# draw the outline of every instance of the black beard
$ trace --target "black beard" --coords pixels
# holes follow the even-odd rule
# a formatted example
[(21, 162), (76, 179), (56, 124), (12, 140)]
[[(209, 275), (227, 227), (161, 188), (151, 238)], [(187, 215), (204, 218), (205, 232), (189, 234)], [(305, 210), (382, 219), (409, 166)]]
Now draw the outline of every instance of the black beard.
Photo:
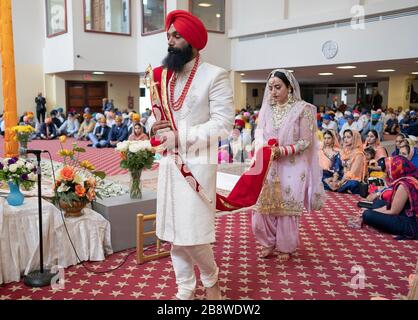
[(182, 71), (187, 63), (192, 60), (193, 54), (193, 50), (190, 44), (184, 48), (180, 49), (179, 49), (171, 47), (168, 48), (168, 54), (164, 59), (162, 63), (164, 67), (168, 69), (178, 73)]

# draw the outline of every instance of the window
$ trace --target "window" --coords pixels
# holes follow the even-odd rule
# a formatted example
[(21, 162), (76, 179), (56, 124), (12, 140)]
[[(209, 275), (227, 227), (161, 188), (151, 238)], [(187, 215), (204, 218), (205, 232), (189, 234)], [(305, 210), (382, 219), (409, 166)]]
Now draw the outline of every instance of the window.
[(84, 8), (85, 32), (94, 32), (124, 35), (131, 36), (131, 0), (84, 0)]
[(225, 0), (190, 0), (189, 5), (191, 13), (200, 18), (208, 31), (221, 33), (225, 33)]
[(63, 34), (67, 32), (67, 13), (66, 0), (45, 0), (46, 10), (46, 16), (47, 36), (48, 38), (56, 36)]
[(166, 0), (141, 0), (142, 6), (141, 4), (142, 10), (142, 35), (154, 34), (156, 33), (163, 32), (165, 29), (166, 7)]

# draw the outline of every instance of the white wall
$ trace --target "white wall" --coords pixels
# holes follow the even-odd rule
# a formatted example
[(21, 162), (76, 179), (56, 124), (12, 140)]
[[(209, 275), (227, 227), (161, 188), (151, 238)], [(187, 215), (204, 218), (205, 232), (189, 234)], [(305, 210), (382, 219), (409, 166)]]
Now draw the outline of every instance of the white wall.
[[(243, 41), (236, 39), (232, 40), (232, 69), (239, 70), (271, 69), (278, 66), (291, 67), (311, 66), (344, 63), (413, 58), (418, 57), (418, 47), (411, 39), (416, 39), (416, 29), (410, 27), (418, 25), (418, 15), (395, 19), (379, 21), (366, 24), (365, 30), (352, 30), (350, 26), (305, 32), (294, 34)], [(339, 46), (339, 51), (335, 59), (327, 60), (322, 53), (322, 44), (330, 39), (335, 40)], [(385, 39), (390, 39), (390, 45)]]
[(105, 71), (110, 72), (137, 72), (137, 40), (138, 35), (137, 28), (138, 19), (139, 1), (131, 1), (132, 36), (128, 36), (107, 34), (84, 32), (84, 26), (83, 1), (72, 1), (74, 15), (73, 16), (74, 48), (74, 55), (80, 55), (82, 58), (76, 58), (74, 69), (79, 70)]
[[(16, 84), (17, 104), (17, 111), (19, 115), (26, 111), (35, 111), (35, 107), (34, 99), (38, 92), (44, 92), (44, 85), (42, 65), (43, 61), (42, 50), (44, 43), (45, 30), (43, 24), (39, 22), (45, 18), (43, 0), (34, 0), (30, 1), (12, 0), (12, 7), (14, 41), (15, 63)], [(0, 113), (3, 113), (4, 97), (1, 89), (0, 98)], [(0, 79), (3, 81), (1, 74), (1, 67), (0, 70)]]
[(374, 14), (418, 6), (417, 0), (355, 0), (341, 0), (337, 1), (329, 0), (317, 0), (313, 1), (301, 0), (263, 0), (261, 6), (259, 1), (245, 0), (230, 0), (232, 3), (232, 28), (229, 33), (231, 38), (246, 36), (261, 33), (281, 30), (343, 19), (350, 19), (354, 16), (349, 10), (354, 6), (363, 3), (366, 15)]

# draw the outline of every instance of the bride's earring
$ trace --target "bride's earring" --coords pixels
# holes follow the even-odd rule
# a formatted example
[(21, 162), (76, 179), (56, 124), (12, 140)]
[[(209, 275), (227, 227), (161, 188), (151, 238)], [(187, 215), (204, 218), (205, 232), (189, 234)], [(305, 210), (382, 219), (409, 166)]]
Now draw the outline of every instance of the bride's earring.
[(289, 90), (288, 93), (288, 99), (289, 103), (293, 103), (294, 101), (294, 99), (293, 94), (291, 90)]

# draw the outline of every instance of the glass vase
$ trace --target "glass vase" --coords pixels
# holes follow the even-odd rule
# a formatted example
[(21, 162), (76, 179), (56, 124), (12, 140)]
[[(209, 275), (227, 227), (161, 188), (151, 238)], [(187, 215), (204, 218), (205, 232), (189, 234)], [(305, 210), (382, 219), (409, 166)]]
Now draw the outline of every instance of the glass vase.
[(142, 189), (141, 182), (141, 178), (142, 170), (133, 170), (135, 171), (130, 171), (131, 175), (130, 186), (130, 195), (131, 199), (142, 199), (142, 192), (141, 187)]
[(8, 183), (10, 191), (9, 195), (7, 197), (7, 201), (9, 205), (14, 206), (19, 206), (23, 204), (24, 200), (24, 196), (21, 192), (19, 186), (19, 184), (17, 184), (11, 181), (8, 182)]
[(19, 141), (20, 146), (19, 149), (19, 156), (22, 158), (26, 158), (27, 156), (26, 152), (28, 147), (28, 141)]

